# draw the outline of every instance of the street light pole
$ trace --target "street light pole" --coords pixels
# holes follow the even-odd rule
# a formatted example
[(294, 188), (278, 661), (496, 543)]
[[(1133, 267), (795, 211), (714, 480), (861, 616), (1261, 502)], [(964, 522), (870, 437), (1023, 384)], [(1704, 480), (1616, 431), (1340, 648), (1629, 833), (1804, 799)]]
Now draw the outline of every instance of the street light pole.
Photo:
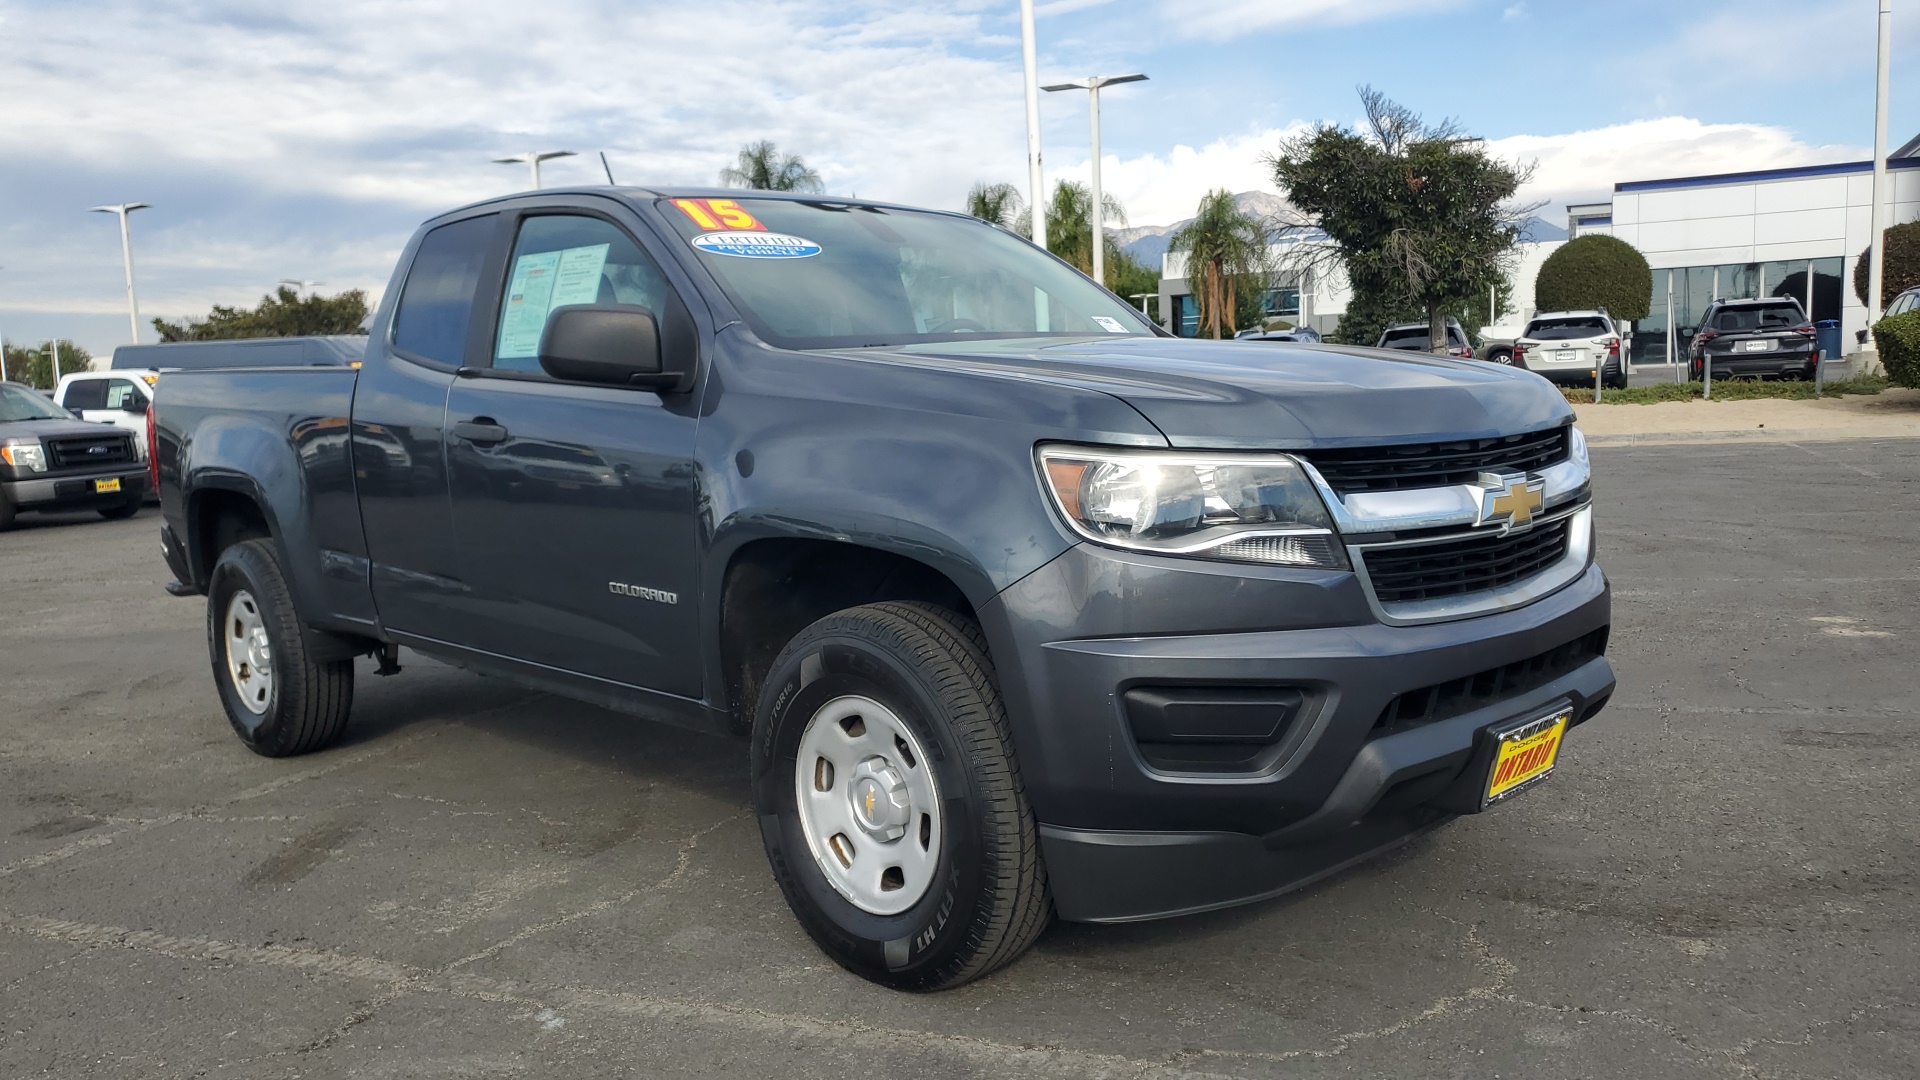
[(542, 187), (540, 166), (543, 161), (572, 156), (576, 153), (568, 150), (528, 152), (494, 160), (497, 164), (517, 164), (524, 163), (529, 165), (533, 191)]
[(1036, 48), (1032, 0), (1021, 0), (1021, 16), (1023, 51), (1025, 104), (1028, 134), (1028, 153), (1032, 238), (1035, 244), (1044, 249), (1047, 245), (1046, 215), (1038, 97)]
[[(1879, 0), (1878, 41), (1873, 166), (1871, 196), (1868, 301), (1868, 327), (1880, 319), (1882, 312), (1884, 233), (1886, 228), (1887, 190), (1887, 142), (1892, 0)], [(1877, 344), (1869, 332), (1865, 350), (1877, 354)], [(1863, 366), (1870, 369), (1876, 362), (1870, 358)]]
[(135, 283), (135, 276), (128, 218), (131, 212), (151, 206), (144, 203), (125, 203), (90, 208), (90, 212), (114, 213), (118, 218), (123, 248), (123, 258), (130, 317), (131, 343), (138, 344), (140, 339), (140, 322)]
[(1103, 86), (1147, 80), (1147, 75), (1135, 73), (1121, 76), (1095, 76), (1071, 82), (1046, 86), (1042, 88), (1050, 92), (1085, 88), (1090, 94), (1091, 151), (1090, 196), (1090, 230), (1092, 278), (1104, 287), (1104, 224), (1102, 203), (1099, 92)]

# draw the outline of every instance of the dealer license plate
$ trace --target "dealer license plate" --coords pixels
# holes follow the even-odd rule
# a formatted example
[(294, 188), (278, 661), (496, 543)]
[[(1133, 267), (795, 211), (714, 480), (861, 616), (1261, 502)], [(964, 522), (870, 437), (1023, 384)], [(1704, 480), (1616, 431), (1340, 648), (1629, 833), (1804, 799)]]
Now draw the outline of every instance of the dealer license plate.
[(121, 480), (117, 478), (95, 480), (94, 485), (96, 493), (113, 493), (121, 490)]
[(1555, 355), (1556, 362), (1574, 362), (1578, 357), (1577, 352), (1573, 350), (1558, 350)]
[(1556, 764), (1558, 751), (1571, 714), (1571, 706), (1496, 733), (1497, 748), (1490, 772), (1485, 799), (1489, 805), (1517, 794), (1536, 785), (1550, 775)]
[(1774, 346), (1773, 340), (1750, 340), (1741, 344), (1745, 352), (1759, 352), (1770, 351)]

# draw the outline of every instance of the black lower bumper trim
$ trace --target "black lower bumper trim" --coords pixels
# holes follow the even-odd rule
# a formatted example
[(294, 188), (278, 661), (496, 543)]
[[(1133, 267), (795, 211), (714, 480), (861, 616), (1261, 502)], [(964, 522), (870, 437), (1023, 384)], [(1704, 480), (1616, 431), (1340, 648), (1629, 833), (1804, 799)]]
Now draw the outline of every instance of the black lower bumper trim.
[(1406, 842), (1452, 819), (1456, 815), (1425, 806), (1374, 816), (1334, 836), (1309, 844), (1273, 851), (1257, 836), (1234, 833), (1109, 833), (1041, 826), (1041, 839), (1058, 916), (1065, 921), (1105, 923), (1141, 921), (1191, 914), (1268, 899), (1306, 886)]

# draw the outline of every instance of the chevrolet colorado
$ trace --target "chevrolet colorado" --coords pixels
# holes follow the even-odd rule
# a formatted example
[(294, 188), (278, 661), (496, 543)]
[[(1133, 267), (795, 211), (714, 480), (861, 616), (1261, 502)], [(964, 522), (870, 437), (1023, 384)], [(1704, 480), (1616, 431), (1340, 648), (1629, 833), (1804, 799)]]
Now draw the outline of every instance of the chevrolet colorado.
[(364, 366), (180, 372), (161, 380), (152, 427), (173, 593), (205, 596), (212, 673), (230, 725), (254, 752), (285, 756), (324, 748), (347, 722), (358, 656), (394, 671), (400, 648), (645, 717), (748, 739), (757, 821), (774, 874), (797, 918), (828, 956), (865, 977), (903, 990), (951, 987), (1012, 961), (1053, 918), (1109, 923), (1198, 912), (1273, 896), (1533, 788), (1552, 774), (1565, 733), (1596, 715), (1611, 693), (1608, 584), (1595, 562), (1588, 452), (1563, 397), (1536, 374), (1483, 363), (1360, 348), (1174, 340), (1068, 265), (1010, 233), (972, 218), (860, 200), (738, 192), (602, 188), (530, 193), (469, 206), (427, 221), (404, 251), (368, 337)]

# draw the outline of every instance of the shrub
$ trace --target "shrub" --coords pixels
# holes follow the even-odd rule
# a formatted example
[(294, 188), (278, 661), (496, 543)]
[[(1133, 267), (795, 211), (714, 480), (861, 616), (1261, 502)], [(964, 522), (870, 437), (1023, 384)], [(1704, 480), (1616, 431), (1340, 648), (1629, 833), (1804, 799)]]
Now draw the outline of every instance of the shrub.
[[(1920, 220), (1888, 228), (1884, 234), (1883, 273), (1881, 307), (1891, 302), (1899, 293), (1920, 284)], [(1854, 277), (1855, 293), (1863, 305), (1867, 303), (1870, 248), (1863, 251), (1856, 262)]]
[(1877, 349), (1890, 381), (1900, 386), (1920, 388), (1920, 309), (1885, 318), (1873, 325), (1872, 330)]
[[(1813, 382), (1715, 379), (1712, 401), (1768, 399), (1813, 399), (1817, 393)], [(1663, 383), (1620, 390), (1607, 390), (1603, 398), (1604, 405), (1640, 405), (1701, 399), (1704, 392), (1703, 382), (1695, 381), (1687, 383)], [(1825, 383), (1822, 393), (1831, 396), (1856, 395), (1877, 395), (1889, 386), (1887, 380), (1874, 377), (1859, 377), (1851, 379)], [(1571, 404), (1589, 404), (1593, 403), (1593, 390), (1587, 387), (1561, 386), (1562, 393)]]
[(1615, 320), (1639, 320), (1647, 317), (1651, 306), (1652, 284), (1650, 266), (1634, 246), (1609, 235), (1592, 234), (1573, 239), (1554, 252), (1542, 265), (1535, 282), (1535, 305), (1541, 312), (1605, 308)]

